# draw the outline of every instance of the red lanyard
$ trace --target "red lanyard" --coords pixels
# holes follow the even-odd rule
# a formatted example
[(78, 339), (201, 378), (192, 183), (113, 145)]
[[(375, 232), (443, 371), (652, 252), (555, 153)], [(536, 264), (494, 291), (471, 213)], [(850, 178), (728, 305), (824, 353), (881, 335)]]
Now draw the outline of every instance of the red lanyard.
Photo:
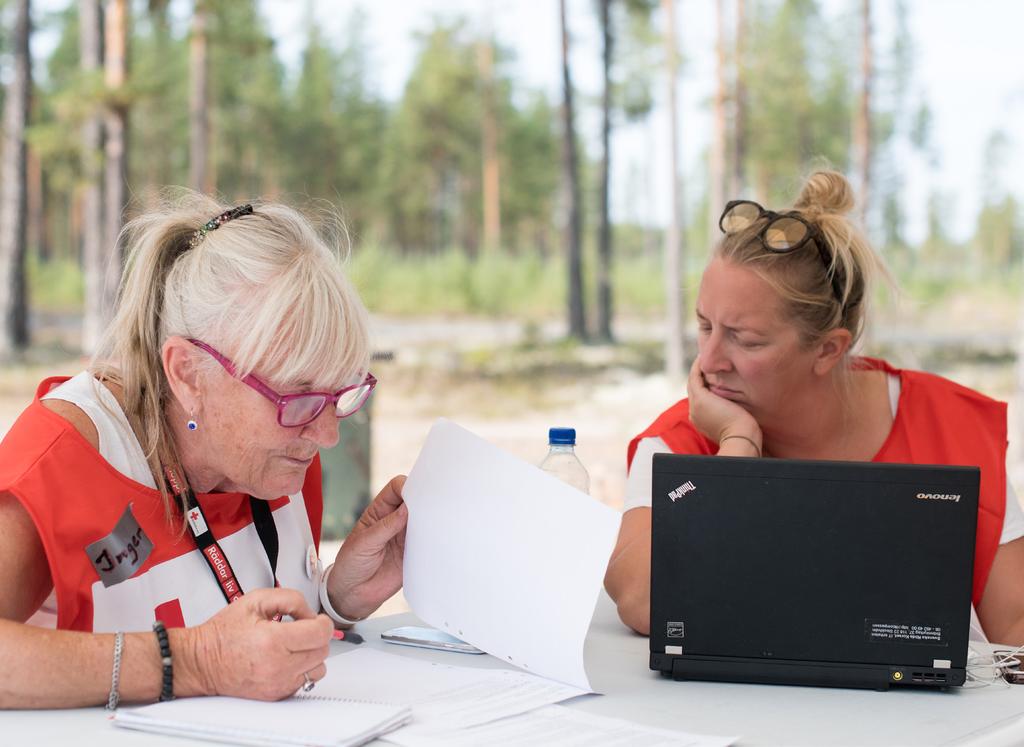
[[(164, 472), (170, 490), (178, 500), (184, 502), (188, 527), (191, 535), (211, 571), (228, 603), (234, 602), (244, 594), (227, 557), (220, 546), (206, 520), (202, 509), (187, 480), (179, 481), (172, 468), (164, 467)], [(276, 569), (279, 547), (278, 534), (268, 502), (249, 496), (250, 507), (255, 528), (269, 560), (275, 587), (280, 586), (276, 577)]]

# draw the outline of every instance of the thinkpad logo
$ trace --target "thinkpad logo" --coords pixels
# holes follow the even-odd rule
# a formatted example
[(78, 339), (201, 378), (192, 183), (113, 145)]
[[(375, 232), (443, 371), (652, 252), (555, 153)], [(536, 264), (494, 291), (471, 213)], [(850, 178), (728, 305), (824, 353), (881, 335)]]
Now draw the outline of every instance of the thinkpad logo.
[(962, 496), (959, 494), (947, 494), (925, 493), (919, 493), (915, 496), (918, 500), (924, 500), (951, 501), (957, 504)]
[(669, 493), (668, 492), (668, 497), (674, 502), (688, 493), (696, 490), (696, 488), (692, 482), (693, 481), (688, 481)]

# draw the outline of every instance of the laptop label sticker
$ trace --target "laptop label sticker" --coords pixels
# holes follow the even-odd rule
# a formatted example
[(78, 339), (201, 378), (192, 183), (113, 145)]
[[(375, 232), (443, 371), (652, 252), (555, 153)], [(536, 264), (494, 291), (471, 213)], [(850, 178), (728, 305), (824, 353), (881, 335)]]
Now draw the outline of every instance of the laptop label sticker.
[(946, 630), (947, 626), (935, 625), (926, 625), (865, 618), (865, 633), (868, 641), (878, 643), (890, 643), (937, 646), (948, 646)]
[(668, 622), (667, 625), (666, 637), (671, 638), (684, 638), (684, 622)]

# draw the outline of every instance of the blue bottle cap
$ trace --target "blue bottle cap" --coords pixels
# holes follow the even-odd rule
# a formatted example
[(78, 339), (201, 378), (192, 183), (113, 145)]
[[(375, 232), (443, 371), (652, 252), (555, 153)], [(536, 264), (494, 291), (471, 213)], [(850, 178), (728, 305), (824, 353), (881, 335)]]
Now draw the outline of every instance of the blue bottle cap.
[(575, 445), (576, 437), (576, 432), (574, 428), (563, 428), (557, 427), (549, 429), (549, 445)]

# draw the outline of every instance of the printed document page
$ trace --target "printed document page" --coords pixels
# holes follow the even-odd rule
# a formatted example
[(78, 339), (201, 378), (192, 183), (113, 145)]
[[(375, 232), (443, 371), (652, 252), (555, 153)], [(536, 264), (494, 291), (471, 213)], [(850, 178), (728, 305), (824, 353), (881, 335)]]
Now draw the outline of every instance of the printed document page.
[(430, 624), (472, 644), (516, 667), (590, 691), (583, 661), (584, 642), (619, 526), (620, 514), (538, 468), (503, 451), (448, 420), (440, 419), (432, 428), (402, 492), (409, 511), (404, 566), (404, 594), (417, 616)]
[(413, 719), (408, 728), (420, 732), (463, 728), (506, 717), (581, 695), (586, 691), (513, 669), (484, 669), (429, 662), (367, 648), (354, 651), (326, 659), (327, 674), (316, 686), (314, 693), (321, 697), (374, 701), (386, 701), (411, 706)]
[(719, 737), (693, 734), (645, 726), (622, 719), (599, 716), (559, 706), (549, 706), (528, 713), (470, 728), (425, 734), (402, 728), (381, 738), (401, 747), (546, 747), (557, 744), (562, 747), (726, 747), (736, 741), (737, 737)]

